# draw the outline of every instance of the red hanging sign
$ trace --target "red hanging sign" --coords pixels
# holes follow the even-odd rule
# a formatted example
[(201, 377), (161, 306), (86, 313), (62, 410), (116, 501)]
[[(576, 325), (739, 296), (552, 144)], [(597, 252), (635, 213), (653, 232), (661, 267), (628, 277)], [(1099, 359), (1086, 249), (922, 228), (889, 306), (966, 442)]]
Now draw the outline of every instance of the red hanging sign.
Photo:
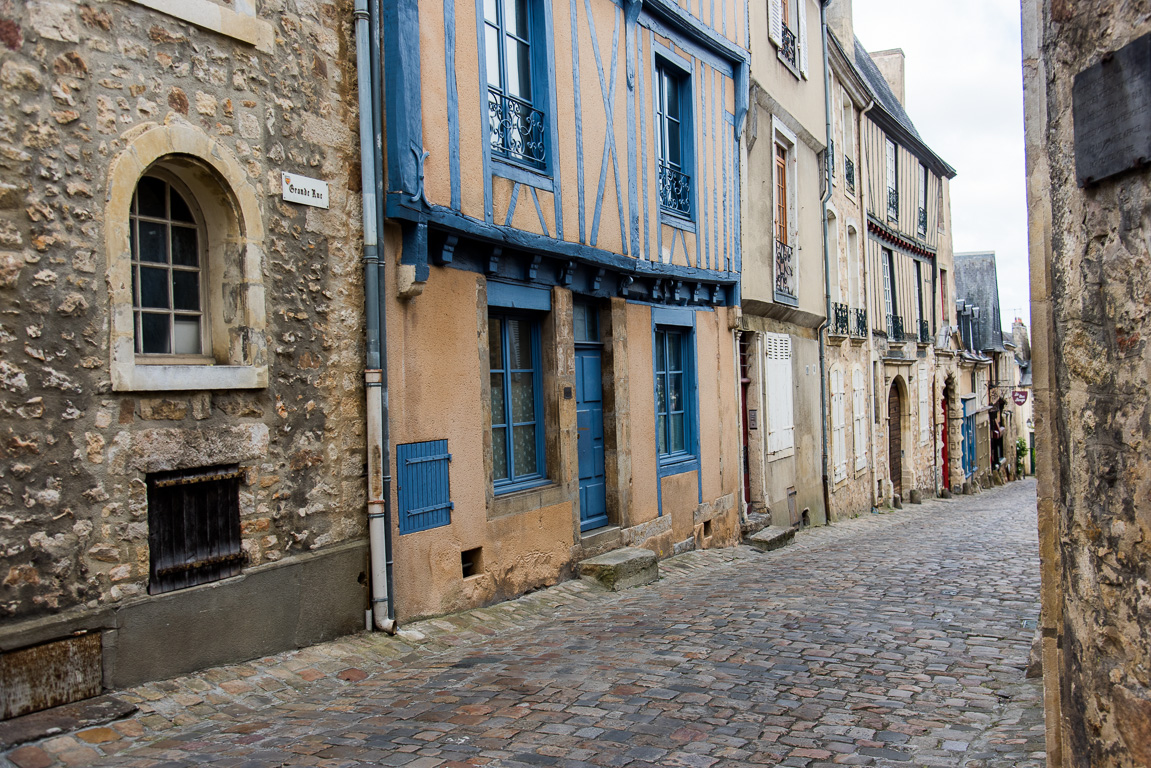
[(1017, 406), (1022, 406), (1026, 404), (1029, 394), (1027, 390), (1014, 390), (1012, 393), (1012, 399)]

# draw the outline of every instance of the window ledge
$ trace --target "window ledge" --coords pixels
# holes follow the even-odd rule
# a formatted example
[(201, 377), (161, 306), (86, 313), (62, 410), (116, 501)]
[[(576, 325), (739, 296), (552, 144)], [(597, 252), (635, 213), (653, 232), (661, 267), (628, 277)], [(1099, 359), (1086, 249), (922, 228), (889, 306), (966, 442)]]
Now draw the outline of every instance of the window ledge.
[(783, 449), (773, 453), (768, 454), (767, 458), (768, 462), (780, 460), (793, 457), (795, 454), (795, 446)]
[(547, 172), (525, 166), (492, 151), (491, 158), (491, 169), (494, 176), (504, 178), (530, 186), (537, 189), (550, 192), (554, 192), (554, 180)]
[(661, 478), (699, 470), (700, 464), (698, 457), (690, 456), (691, 457), (666, 459), (665, 462), (659, 465), (658, 474)]
[(509, 490), (504, 492), (496, 491), (488, 510), (488, 520), (516, 514), (532, 512), (542, 508), (571, 501), (572, 494), (567, 487), (545, 478), (537, 486)]
[(661, 223), (693, 234), (697, 232), (697, 225), (693, 220), (680, 214), (674, 212), (661, 206), (659, 210), (659, 219)]
[(274, 53), (275, 33), (273, 26), (265, 20), (227, 8), (209, 0), (132, 0), (136, 3), (197, 26), (246, 43), (265, 53)]
[(182, 391), (205, 390), (256, 389), (266, 387), (268, 383), (268, 371), (266, 366), (195, 365), (181, 364), (149, 364), (127, 365), (124, 370), (113, 372), (113, 391)]

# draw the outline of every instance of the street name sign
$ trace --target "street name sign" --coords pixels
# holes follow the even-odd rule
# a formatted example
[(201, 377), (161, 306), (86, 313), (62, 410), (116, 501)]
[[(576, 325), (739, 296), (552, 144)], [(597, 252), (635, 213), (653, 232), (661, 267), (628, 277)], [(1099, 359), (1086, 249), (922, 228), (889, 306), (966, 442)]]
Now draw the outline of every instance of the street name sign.
[(286, 201), (327, 209), (329, 205), (329, 186), (327, 182), (292, 173), (282, 172), (282, 197)]

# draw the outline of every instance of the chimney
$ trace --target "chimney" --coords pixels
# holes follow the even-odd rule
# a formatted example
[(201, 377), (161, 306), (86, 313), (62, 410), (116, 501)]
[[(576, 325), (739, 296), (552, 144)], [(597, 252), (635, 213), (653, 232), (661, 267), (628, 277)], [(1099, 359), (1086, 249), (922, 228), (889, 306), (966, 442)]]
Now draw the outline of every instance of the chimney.
[(900, 48), (882, 51), (868, 53), (902, 106), (906, 106), (905, 99), (905, 54)]
[(828, 28), (841, 45), (849, 59), (854, 62), (855, 53), (853, 23), (852, 0), (831, 0), (826, 10), (826, 19)]

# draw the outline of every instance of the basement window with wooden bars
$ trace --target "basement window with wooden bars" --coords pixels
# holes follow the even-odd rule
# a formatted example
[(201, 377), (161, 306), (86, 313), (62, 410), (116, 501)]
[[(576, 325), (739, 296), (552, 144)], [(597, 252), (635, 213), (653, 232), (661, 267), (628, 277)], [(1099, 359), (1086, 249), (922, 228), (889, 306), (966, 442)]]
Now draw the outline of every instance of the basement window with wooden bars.
[(231, 465), (149, 474), (147, 480), (150, 561), (149, 594), (158, 594), (208, 583), (240, 574), (246, 557), (241, 548), (239, 501), (240, 467)]

